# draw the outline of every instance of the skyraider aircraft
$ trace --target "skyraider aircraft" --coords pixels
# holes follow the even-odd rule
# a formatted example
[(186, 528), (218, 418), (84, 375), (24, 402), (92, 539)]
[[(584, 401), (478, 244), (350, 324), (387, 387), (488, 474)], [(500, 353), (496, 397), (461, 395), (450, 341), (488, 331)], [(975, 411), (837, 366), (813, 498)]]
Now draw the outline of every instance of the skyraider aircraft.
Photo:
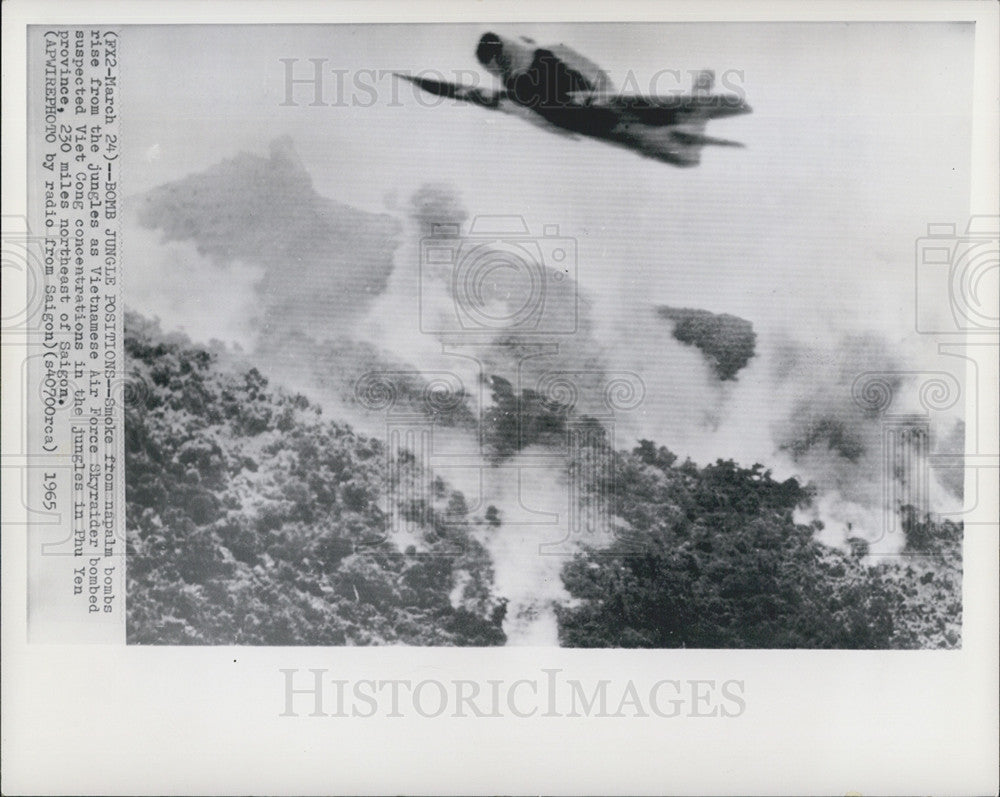
[(514, 114), (567, 137), (588, 136), (629, 148), (648, 157), (678, 166), (697, 166), (703, 145), (743, 147), (742, 143), (705, 136), (705, 125), (710, 119), (750, 113), (751, 109), (739, 94), (713, 94), (714, 73), (707, 69), (696, 74), (692, 94), (656, 96), (629, 95), (616, 92), (604, 70), (564, 45), (541, 48), (530, 38), (507, 39), (490, 32), (480, 38), (475, 55), (480, 63), (503, 82), (502, 90), (491, 90), (395, 73), (428, 93)]

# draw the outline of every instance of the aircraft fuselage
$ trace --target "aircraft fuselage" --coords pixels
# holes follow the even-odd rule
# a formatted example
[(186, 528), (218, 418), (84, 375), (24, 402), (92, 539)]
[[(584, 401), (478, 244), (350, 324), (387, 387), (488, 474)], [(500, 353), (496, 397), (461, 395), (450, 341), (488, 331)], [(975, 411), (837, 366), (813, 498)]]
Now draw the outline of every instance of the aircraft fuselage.
[(509, 39), (487, 32), (480, 39), (476, 53), (481, 64), (503, 82), (506, 99), (562, 130), (619, 144), (651, 157), (678, 165), (694, 165), (697, 161), (683, 155), (686, 148), (711, 144), (741, 146), (735, 142), (707, 137), (700, 132), (707, 120), (748, 113), (750, 109), (741, 96), (733, 94), (713, 94), (706, 92), (663, 98), (654, 107), (638, 98), (616, 97), (610, 105), (602, 95), (608, 79), (596, 66), (571, 51), (559, 55), (551, 48), (536, 47), (530, 39)]

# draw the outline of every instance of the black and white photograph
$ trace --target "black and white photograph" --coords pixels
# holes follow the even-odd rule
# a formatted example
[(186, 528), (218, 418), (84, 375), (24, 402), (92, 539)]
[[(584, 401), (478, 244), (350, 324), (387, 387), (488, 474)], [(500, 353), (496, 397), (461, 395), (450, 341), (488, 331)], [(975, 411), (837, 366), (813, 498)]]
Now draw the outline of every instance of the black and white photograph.
[(969, 217), (972, 26), (956, 24), (719, 24), (700, 25), (374, 26), (126, 29), (123, 46), (144, 52), (123, 88), (127, 130), (123, 240), (128, 250), (124, 360), (134, 397), (124, 410), (129, 644), (366, 645), (560, 645), (569, 647), (951, 649), (962, 645), (964, 360), (939, 353), (933, 330), (981, 325), (997, 275), (971, 254), (967, 293), (948, 294), (948, 265), (931, 258), (947, 246), (960, 259), (997, 234), (994, 217), (940, 236), (926, 221)]
[(1000, 6), (987, 2), (646, 3), (290, 2), (63, 3), (14, 0), (4, 4), (3, 185), (3, 786), (3, 794), (994, 794), (997, 787), (1000, 396)]

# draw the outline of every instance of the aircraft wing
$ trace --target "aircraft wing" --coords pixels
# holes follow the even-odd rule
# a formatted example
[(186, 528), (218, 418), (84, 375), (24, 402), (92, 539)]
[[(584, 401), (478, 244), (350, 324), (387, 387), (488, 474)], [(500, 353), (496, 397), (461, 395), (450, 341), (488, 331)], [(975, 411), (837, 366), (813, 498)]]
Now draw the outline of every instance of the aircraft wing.
[(492, 110), (498, 110), (520, 117), (534, 125), (544, 128), (549, 132), (573, 139), (578, 138), (575, 133), (552, 124), (532, 111), (512, 102), (502, 102), (509, 96), (503, 91), (488, 91), (472, 86), (465, 86), (431, 79), (419, 78), (399, 73), (393, 73), (398, 77), (413, 83), (423, 90), (431, 94), (471, 103)]
[(395, 76), (413, 83), (423, 90), (431, 94), (461, 101), (469, 102), (487, 108), (497, 108), (502, 98), (506, 96), (505, 92), (485, 90), (474, 86), (468, 86), (425, 78), (421, 78), (400, 73), (394, 73)]

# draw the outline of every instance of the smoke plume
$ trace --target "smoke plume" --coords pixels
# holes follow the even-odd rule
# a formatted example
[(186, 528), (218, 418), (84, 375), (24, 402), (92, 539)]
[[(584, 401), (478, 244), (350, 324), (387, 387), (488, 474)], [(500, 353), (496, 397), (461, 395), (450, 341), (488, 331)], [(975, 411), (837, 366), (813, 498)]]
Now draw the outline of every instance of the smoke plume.
[[(578, 282), (563, 240), (474, 224), (459, 194), (444, 184), (426, 184), (411, 197), (403, 216), (366, 212), (318, 194), (289, 140), (279, 140), (266, 158), (244, 154), (142, 196), (134, 235), (152, 259), (152, 272), (130, 296), (134, 307), (189, 330), (239, 341), (265, 373), (318, 400), (329, 412), (372, 435), (385, 435), (404, 419), (433, 429), (433, 449), (421, 452), (436, 474), (464, 493), (465, 505), (494, 561), (497, 590), (509, 601), (505, 630), (512, 643), (555, 644), (554, 602), (566, 600), (559, 574), (566, 555), (607, 535), (607, 518), (581, 523), (569, 466), (575, 440), (599, 430), (605, 445), (624, 450), (647, 438), (701, 464), (720, 458), (765, 465), (781, 477), (812, 483), (817, 499), (802, 519), (823, 521), (828, 542), (846, 545), (847, 537), (859, 537), (890, 551), (902, 540), (885, 539), (886, 505), (908, 494), (907, 475), (887, 470), (885, 440), (895, 416), (927, 417), (919, 373), (908, 371), (897, 347), (879, 333), (791, 337), (761, 319), (675, 306), (611, 289), (621, 270), (608, 269), (609, 290)], [(939, 400), (931, 413), (949, 433), (936, 435), (915, 456), (962, 447), (957, 409)], [(953, 474), (931, 478), (930, 503), (955, 505), (959, 484)], [(176, 293), (179, 277), (194, 288), (187, 298)], [(874, 388), (857, 380), (864, 374), (879, 375)]]

